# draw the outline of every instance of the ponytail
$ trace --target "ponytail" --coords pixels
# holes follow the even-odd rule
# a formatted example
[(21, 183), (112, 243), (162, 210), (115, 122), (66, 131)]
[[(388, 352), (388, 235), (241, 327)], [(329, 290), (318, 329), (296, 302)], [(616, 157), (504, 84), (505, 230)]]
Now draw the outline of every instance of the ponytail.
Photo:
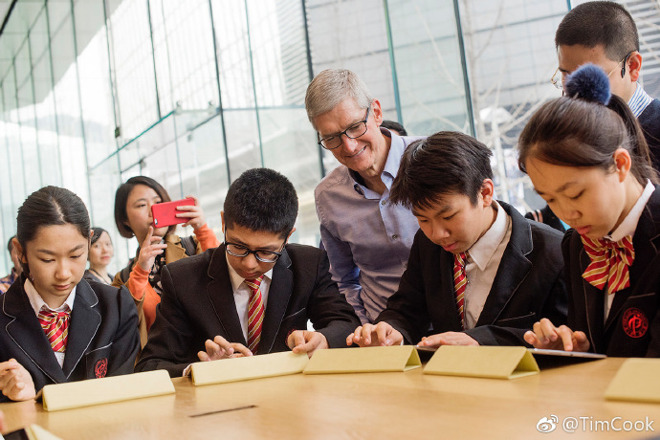
[(554, 165), (578, 167), (598, 167), (610, 172), (615, 166), (613, 155), (617, 148), (623, 148), (628, 151), (632, 159), (631, 173), (641, 185), (646, 185), (647, 180), (658, 183), (659, 179), (651, 164), (649, 148), (637, 121), (625, 102), (620, 98), (610, 93), (608, 76), (598, 67), (589, 64), (581, 67), (568, 77), (564, 96), (547, 102), (534, 114), (521, 133), (518, 144), (520, 169), (526, 173), (526, 162), (533, 157)]

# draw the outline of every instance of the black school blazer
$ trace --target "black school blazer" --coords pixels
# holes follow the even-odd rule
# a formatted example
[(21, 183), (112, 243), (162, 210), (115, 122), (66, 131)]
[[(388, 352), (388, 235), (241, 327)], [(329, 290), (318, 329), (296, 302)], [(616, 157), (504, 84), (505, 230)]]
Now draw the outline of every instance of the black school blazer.
[(137, 309), (129, 292), (124, 288), (117, 288), (95, 282), (89, 283), (83, 279), (78, 284), (69, 326), (67, 347), (63, 367), (60, 367), (24, 289), (25, 278), (21, 276), (0, 299), (0, 363), (14, 358), (31, 374), (37, 392), (47, 384), (60, 383), (132, 373), (139, 346)]
[[(231, 342), (237, 342), (247, 346), (236, 309), (225, 252), (225, 245), (166, 265), (162, 272), (163, 293), (161, 302), (157, 308), (156, 320), (150, 330), (147, 343), (136, 366), (136, 371), (166, 369), (172, 377), (180, 376), (187, 365), (198, 361), (197, 352), (204, 349), (205, 340), (219, 335)], [(258, 354), (287, 351), (286, 338), (292, 330), (307, 328), (307, 321), (311, 320), (314, 328), (325, 336), (330, 347), (346, 347), (345, 339), (360, 323), (353, 309), (339, 292), (328, 271), (329, 263), (325, 252), (313, 247), (288, 243), (273, 268), (273, 277), (270, 284)]]
[[(503, 254), (494, 280), (483, 309), (474, 328), (464, 331), (481, 345), (527, 345), (522, 336), (540, 319), (546, 316), (558, 325), (566, 323), (567, 299), (561, 252), (562, 234), (546, 225), (526, 219), (508, 204), (498, 201), (500, 205), (511, 218), (512, 228), (510, 239)], [(453, 279), (453, 255), (431, 241), (420, 231), (416, 234), (412, 247), (407, 269), (403, 274), (398, 291), (389, 298), (387, 307), (375, 321), (386, 321), (400, 331), (408, 343), (417, 344), (423, 336), (450, 331), (461, 332), (461, 324), (455, 298)]]
[(660, 191), (657, 185), (639, 220), (633, 239), (635, 257), (633, 265), (629, 268), (631, 286), (616, 293), (607, 319), (604, 318), (604, 304), (606, 292), (597, 289), (583, 279), (582, 274), (590, 262), (578, 233), (572, 229), (567, 232), (562, 243), (569, 284), (569, 297), (568, 324), (571, 329), (585, 332), (590, 342), (590, 351), (619, 357), (660, 357), (660, 286)]

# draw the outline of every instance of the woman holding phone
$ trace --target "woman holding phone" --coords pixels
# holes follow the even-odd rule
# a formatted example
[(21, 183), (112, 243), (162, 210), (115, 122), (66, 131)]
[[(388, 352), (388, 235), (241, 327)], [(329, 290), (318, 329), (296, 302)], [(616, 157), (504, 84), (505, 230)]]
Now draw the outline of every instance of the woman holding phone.
[(155, 319), (156, 307), (160, 300), (161, 289), (160, 274), (162, 267), (166, 264), (204, 251), (220, 244), (213, 231), (207, 226), (202, 209), (196, 199), (191, 197), (193, 204), (177, 206), (175, 216), (182, 219), (183, 226), (193, 226), (194, 236), (181, 238), (174, 234), (177, 225), (154, 228), (151, 209), (153, 205), (172, 201), (165, 188), (153, 179), (145, 176), (137, 176), (131, 178), (117, 189), (115, 201), (115, 221), (120, 234), (126, 238), (136, 237), (139, 244), (136, 257), (130, 260), (127, 266), (116, 275), (113, 282), (115, 286), (126, 285), (136, 303), (140, 320), (140, 338), (143, 347), (146, 342), (148, 331)]

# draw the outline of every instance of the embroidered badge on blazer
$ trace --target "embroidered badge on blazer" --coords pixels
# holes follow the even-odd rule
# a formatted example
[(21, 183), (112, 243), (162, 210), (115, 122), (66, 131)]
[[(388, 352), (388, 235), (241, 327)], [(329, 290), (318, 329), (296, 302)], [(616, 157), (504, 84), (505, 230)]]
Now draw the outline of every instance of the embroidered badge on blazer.
[(647, 332), (649, 324), (648, 319), (640, 309), (633, 307), (626, 309), (623, 315), (622, 322), (623, 329), (627, 336), (637, 339), (643, 337)]
[(96, 378), (102, 378), (106, 376), (107, 372), (107, 366), (108, 362), (107, 358), (104, 358), (97, 361), (94, 369)]

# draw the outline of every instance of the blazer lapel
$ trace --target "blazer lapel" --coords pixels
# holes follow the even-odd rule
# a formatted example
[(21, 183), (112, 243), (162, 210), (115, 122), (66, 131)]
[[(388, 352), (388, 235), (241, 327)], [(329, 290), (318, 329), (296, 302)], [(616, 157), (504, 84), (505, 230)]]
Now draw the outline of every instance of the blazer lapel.
[(660, 243), (660, 225), (655, 222), (649, 205), (653, 206), (660, 203), (660, 192), (655, 191), (640, 217), (633, 239), (635, 254), (635, 260), (629, 269), (630, 281), (635, 284), (633, 289), (626, 289), (616, 293), (604, 329), (609, 332), (610, 327), (617, 321), (625, 303), (630, 296), (647, 292), (653, 291), (658, 280), (657, 269), (660, 258), (658, 251)]
[(281, 324), (287, 310), (288, 306), (293, 290), (293, 272), (289, 269), (291, 262), (285, 249), (273, 269), (273, 276), (268, 293), (268, 298), (258, 350), (259, 354), (270, 353), (275, 343), (275, 339), (280, 329)]
[(77, 286), (74, 304), (71, 314), (66, 352), (62, 369), (67, 379), (69, 378), (79, 363), (96, 334), (101, 323), (102, 318), (96, 307), (98, 303), (98, 298), (90, 286), (85, 280), (81, 280)]
[[(477, 326), (494, 324), (501, 314), (507, 304), (529, 272), (533, 265), (526, 257), (533, 249), (531, 226), (523, 217), (503, 202), (498, 202), (511, 219), (511, 236), (500, 261), (494, 281), (476, 325)], [(503, 271), (498, 268), (505, 268)]]
[(220, 324), (223, 328), (229, 342), (239, 342), (247, 347), (247, 342), (243, 333), (237, 312), (226, 260), (224, 243), (214, 251), (208, 269), (208, 276), (212, 279), (207, 286), (207, 295), (210, 303)]
[(65, 382), (66, 378), (53, 353), (49, 342), (39, 323), (23, 288), (25, 278), (21, 277), (2, 297), (2, 312), (11, 319), (6, 327), (7, 334), (12, 340), (33, 362), (41, 371), (55, 383)]

